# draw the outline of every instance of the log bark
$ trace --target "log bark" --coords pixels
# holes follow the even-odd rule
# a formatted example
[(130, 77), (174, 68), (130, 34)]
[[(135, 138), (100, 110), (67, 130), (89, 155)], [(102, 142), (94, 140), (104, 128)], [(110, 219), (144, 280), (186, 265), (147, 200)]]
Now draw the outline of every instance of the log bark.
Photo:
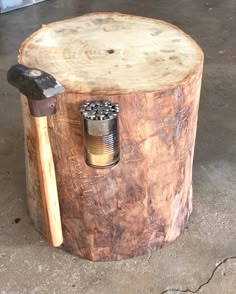
[[(158, 20), (114, 13), (95, 13), (68, 20), (54, 23), (44, 26), (23, 43), (18, 60), (23, 64), (49, 72), (66, 88), (66, 92), (58, 97), (57, 114), (48, 119), (50, 139), (53, 152), (60, 204), (63, 231), (64, 249), (80, 256), (94, 261), (117, 260), (137, 256), (160, 248), (165, 244), (176, 239), (184, 228), (192, 210), (192, 170), (203, 62), (203, 53), (196, 43), (187, 35), (172, 25)], [(120, 133), (121, 157), (120, 162), (114, 167), (102, 170), (91, 168), (84, 163), (82, 120), (79, 109), (83, 102), (101, 99), (101, 95), (105, 99), (120, 105), (119, 125)], [(37, 230), (45, 234), (36, 157), (36, 139), (26, 99), (22, 95), (22, 104), (25, 132), (28, 200), (30, 215)]]

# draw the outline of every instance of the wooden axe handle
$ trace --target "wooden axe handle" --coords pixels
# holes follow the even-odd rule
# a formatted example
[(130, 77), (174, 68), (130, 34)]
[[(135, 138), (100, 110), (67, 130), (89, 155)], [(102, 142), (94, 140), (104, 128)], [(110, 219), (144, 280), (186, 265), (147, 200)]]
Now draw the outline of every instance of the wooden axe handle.
[(47, 117), (33, 117), (36, 133), (38, 150), (37, 151), (38, 171), (39, 169), (40, 187), (41, 193), (44, 213), (47, 238), (49, 242), (52, 246), (57, 247), (61, 245), (63, 241), (62, 228), (61, 223), (60, 210), (58, 196), (54, 164), (52, 153), (51, 146), (49, 138), (48, 131)]

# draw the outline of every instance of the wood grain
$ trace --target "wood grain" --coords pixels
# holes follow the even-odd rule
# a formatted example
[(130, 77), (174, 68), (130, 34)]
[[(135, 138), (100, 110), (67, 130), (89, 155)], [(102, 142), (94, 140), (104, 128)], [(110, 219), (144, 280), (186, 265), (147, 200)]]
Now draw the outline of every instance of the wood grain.
[[(24, 43), (19, 58), (20, 63), (48, 71), (55, 76), (62, 85), (66, 87), (67, 92), (58, 97), (57, 115), (48, 119), (50, 136), (55, 164), (64, 239), (64, 249), (80, 256), (94, 261), (117, 260), (147, 253), (160, 248), (165, 244), (176, 239), (184, 228), (192, 210), (192, 170), (203, 62), (203, 55), (201, 50), (191, 38), (172, 25), (156, 20), (110, 13), (98, 13), (48, 25), (37, 32)], [(101, 93), (105, 99), (120, 103), (120, 117), (119, 121), (120, 131), (121, 159), (118, 165), (110, 169), (98, 170), (89, 167), (84, 163), (82, 125), (79, 109), (84, 101), (101, 99)], [(29, 205), (31, 216), (38, 230), (43, 231), (43, 225), (39, 189), (33, 188), (39, 179), (35, 168), (35, 135), (31, 129), (30, 117), (23, 98), (23, 107), (26, 139), (32, 143), (26, 145), (27, 161), (27, 172), (33, 174), (33, 180), (28, 177)], [(129, 56), (130, 41), (125, 40), (130, 30), (142, 33), (140, 27), (146, 22), (143, 39), (145, 50), (153, 47), (152, 56), (164, 58), (162, 62), (150, 58), (148, 62), (143, 52), (141, 37), (137, 39), (129, 35), (133, 42), (132, 53), (132, 70), (127, 74), (127, 62), (117, 55), (109, 61), (103, 59), (106, 50), (111, 49), (111, 41), (100, 33), (103, 29), (112, 30), (113, 34), (120, 37), (123, 45), (122, 56)], [(67, 54), (68, 42), (60, 47), (49, 46), (55, 60), (43, 58), (38, 54), (46, 43), (40, 39), (53, 31), (52, 41), (65, 38), (70, 35), (73, 49), (80, 41), (89, 42), (75, 54)], [(95, 45), (98, 37), (100, 47), (104, 43), (104, 50), (86, 52), (85, 48), (90, 48), (91, 42)], [(172, 56), (170, 39), (174, 44), (184, 42)], [(154, 34), (157, 40), (144, 40), (149, 29), (149, 35)], [(121, 68), (117, 72), (114, 64), (116, 59)], [(159, 36), (162, 48), (158, 50), (157, 45)], [(73, 40), (73, 26), (78, 31)], [(103, 78), (94, 78), (105, 71)], [(178, 67), (177, 60), (186, 65)], [(169, 77), (165, 76), (165, 70), (171, 73)], [(92, 57), (85, 62), (85, 55)], [(112, 75), (108, 78), (107, 71), (111, 71)], [(62, 55), (55, 55), (61, 49)], [(66, 29), (60, 32), (61, 26)], [(158, 34), (159, 27), (163, 30)], [(183, 45), (188, 43), (188, 49)], [(62, 66), (58, 67), (60, 61)]]
[(60, 211), (57, 188), (57, 184), (56, 180), (54, 162), (52, 154), (51, 146), (48, 134), (48, 130), (47, 117), (33, 117), (33, 121), (35, 126), (35, 130), (37, 141), (36, 151), (37, 153), (37, 161), (40, 184), (40, 191), (41, 191), (44, 216), (46, 227), (47, 238), (50, 244), (55, 247), (59, 247), (63, 241)]
[(54, 76), (66, 88), (67, 92), (102, 94), (122, 94), (142, 92), (146, 93), (175, 86), (198, 70), (201, 65), (203, 56), (199, 47), (189, 36), (176, 27), (163, 21), (141, 17), (112, 13), (92, 13), (80, 17), (45, 25), (22, 44), (18, 61), (30, 67), (38, 67)]

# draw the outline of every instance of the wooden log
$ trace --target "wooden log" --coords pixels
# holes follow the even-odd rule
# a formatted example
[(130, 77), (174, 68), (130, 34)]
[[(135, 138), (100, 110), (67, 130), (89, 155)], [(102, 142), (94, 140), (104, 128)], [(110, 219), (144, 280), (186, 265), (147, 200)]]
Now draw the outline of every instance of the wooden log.
[[(52, 145), (60, 204), (64, 243), (64, 249), (80, 256), (94, 261), (115, 260), (137, 256), (160, 248), (165, 244), (176, 239), (184, 228), (192, 209), (192, 170), (203, 62), (203, 53), (197, 44), (187, 35), (173, 25), (157, 20), (114, 13), (94, 13), (44, 26), (24, 42), (20, 50), (19, 63), (38, 68), (50, 73), (66, 88), (66, 92), (58, 97), (58, 106), (56, 115), (48, 119), (50, 139)], [(119, 126), (120, 132), (121, 160), (115, 167), (102, 170), (89, 167), (84, 160), (82, 120), (79, 109), (83, 102), (101, 99), (101, 97), (120, 104)], [(36, 228), (41, 232), (45, 232), (43, 218), (38, 175), (36, 164), (36, 140), (26, 100), (22, 97), (26, 144), (26, 157), (28, 200), (30, 215)]]

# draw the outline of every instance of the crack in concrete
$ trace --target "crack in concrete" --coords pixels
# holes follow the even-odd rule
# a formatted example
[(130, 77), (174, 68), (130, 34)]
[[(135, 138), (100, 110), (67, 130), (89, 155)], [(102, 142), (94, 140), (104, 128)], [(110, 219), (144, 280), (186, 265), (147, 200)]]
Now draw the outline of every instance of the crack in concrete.
[(214, 275), (218, 268), (229, 260), (232, 259), (236, 259), (236, 256), (230, 256), (232, 257), (227, 257), (217, 264), (212, 273), (206, 282), (202, 283), (196, 290), (192, 290), (187, 288), (188, 289), (181, 289), (173, 288), (164, 290), (161, 294), (164, 294), (169, 292), (173, 292), (178, 293), (178, 292), (185, 293), (196, 293), (203, 287), (209, 283), (212, 279)]
[(147, 260), (148, 264), (152, 265), (151, 264), (150, 261), (152, 257), (152, 252), (150, 252)]
[(151, 261), (152, 257), (152, 253), (154, 252), (151, 251), (148, 257), (147, 261), (149, 265), (150, 265), (154, 273), (155, 272), (156, 272), (155, 268), (152, 264)]

